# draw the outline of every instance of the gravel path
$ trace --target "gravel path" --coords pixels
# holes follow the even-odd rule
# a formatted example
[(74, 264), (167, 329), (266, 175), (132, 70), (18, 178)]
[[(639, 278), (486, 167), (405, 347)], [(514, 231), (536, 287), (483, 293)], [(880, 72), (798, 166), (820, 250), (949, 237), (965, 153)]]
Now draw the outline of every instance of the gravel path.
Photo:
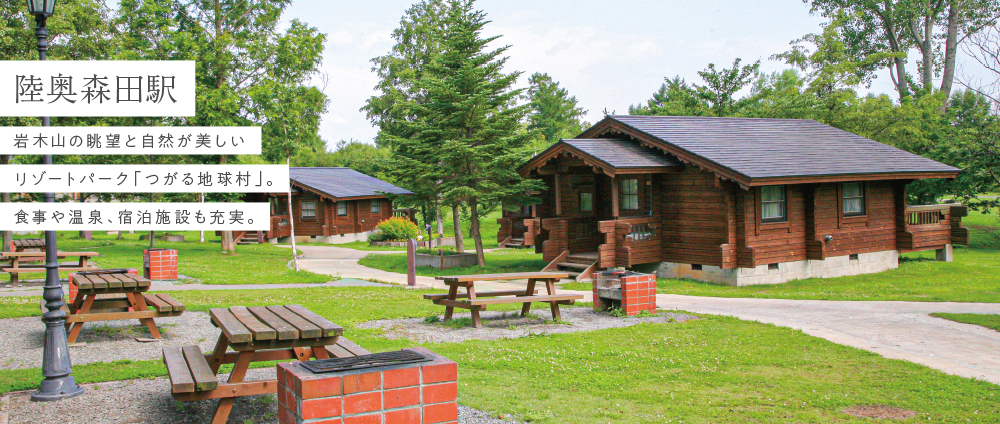
[[(212, 351), (220, 333), (211, 323), (208, 313), (188, 311), (178, 317), (157, 318), (156, 323), (164, 338), (151, 342), (136, 342), (135, 337), (150, 338), (149, 329), (135, 320), (86, 323), (77, 341), (87, 345), (70, 348), (70, 354), (74, 365), (96, 362), (110, 362), (123, 359), (136, 360), (162, 359), (162, 347), (170, 345), (180, 346), (197, 344), (205, 351)], [(38, 317), (0, 319), (0, 369), (12, 369), (40, 367), (42, 363), (42, 353), (45, 327)]]
[[(86, 392), (77, 398), (51, 403), (30, 402), (30, 392), (10, 393), (8, 409), (0, 414), (1, 423), (5, 412), (10, 424), (64, 423), (69, 424), (132, 424), (141, 423), (164, 424), (202, 424), (211, 420), (218, 401), (212, 400), (189, 402), (176, 402), (169, 394), (169, 379), (158, 378), (149, 380), (130, 380), (84, 385)], [(228, 423), (276, 423), (278, 405), (274, 394), (238, 398), (229, 418)], [(521, 424), (508, 418), (498, 419), (485, 412), (459, 406), (459, 424)], [(275, 368), (249, 370), (245, 380), (275, 379)]]
[[(606, 312), (593, 312), (590, 308), (580, 307), (561, 308), (562, 324), (553, 323), (551, 313), (547, 308), (534, 311), (525, 319), (512, 312), (505, 313), (489, 311), (480, 313), (484, 328), (477, 329), (470, 326), (459, 328), (453, 328), (442, 322), (427, 324), (423, 318), (373, 321), (359, 324), (358, 328), (380, 328), (386, 331), (386, 337), (393, 339), (405, 338), (422, 343), (441, 343), (458, 342), (471, 339), (488, 340), (523, 337), (530, 334), (553, 333), (566, 333), (601, 329), (626, 327), (642, 323), (655, 323), (682, 322), (696, 317), (684, 314), (662, 312), (652, 317), (612, 317)], [(471, 319), (470, 313), (456, 313), (455, 320)]]

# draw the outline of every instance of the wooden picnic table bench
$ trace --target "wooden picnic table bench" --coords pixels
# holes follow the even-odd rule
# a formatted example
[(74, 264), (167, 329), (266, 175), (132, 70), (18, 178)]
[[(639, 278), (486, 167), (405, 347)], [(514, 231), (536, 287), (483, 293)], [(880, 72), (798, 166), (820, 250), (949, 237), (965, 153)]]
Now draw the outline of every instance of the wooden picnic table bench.
[[(455, 307), (470, 309), (474, 328), (482, 328), (480, 312), (490, 305), (514, 303), (523, 303), (521, 315), (525, 316), (530, 310), (531, 303), (536, 302), (548, 303), (554, 320), (561, 320), (559, 304), (572, 304), (577, 300), (583, 299), (583, 295), (556, 295), (555, 283), (564, 278), (569, 278), (569, 273), (553, 272), (525, 272), (515, 273), (445, 276), (435, 277), (450, 287), (447, 294), (427, 294), (423, 298), (431, 300), (436, 304), (446, 306), (444, 321), (452, 320)], [(476, 292), (475, 282), (498, 281), (514, 281), (516, 280), (527, 280), (526, 290), (508, 290)], [(545, 284), (547, 295), (538, 295), (535, 287), (538, 282)], [(462, 294), (458, 293), (458, 287), (465, 287), (466, 293)]]
[[(19, 283), (19, 274), (24, 273), (44, 273), (47, 271), (43, 263), (36, 263), (45, 260), (45, 252), (4, 252), (1, 259), (10, 260), (9, 266), (4, 267), (0, 267), (0, 271), (9, 273), (12, 285)], [(88, 262), (91, 257), (98, 256), (99, 252), (86, 251), (82, 252), (57, 252), (57, 259), (63, 259), (69, 257), (79, 257), (77, 263), (63, 263), (59, 264), (59, 271), (82, 271), (97, 270), (98, 267)]]
[[(324, 359), (366, 355), (371, 353), (342, 337), (343, 331), (341, 327), (299, 305), (278, 305), (272, 306), (216, 308), (210, 310), (211, 322), (222, 331), (215, 349), (211, 354), (203, 354), (198, 346), (165, 347), (163, 353), (172, 387), (171, 392), (174, 399), (180, 401), (191, 401), (220, 398), (212, 423), (225, 424), (237, 397), (277, 393), (277, 380), (243, 381), (250, 363), (263, 361)], [(218, 371), (222, 364), (235, 364), (226, 383), (218, 382)]]
[[(186, 309), (185, 305), (166, 294), (146, 294), (150, 287), (151, 281), (143, 277), (127, 273), (124, 269), (82, 272), (71, 274), (71, 284), (76, 287), (76, 295), (69, 305), (63, 307), (67, 313), (66, 323), (68, 343), (75, 343), (85, 322), (137, 319), (149, 329), (153, 339), (162, 338), (153, 318), (172, 317), (181, 315)], [(115, 294), (124, 296), (106, 296)], [(41, 307), (45, 310), (43, 301)]]

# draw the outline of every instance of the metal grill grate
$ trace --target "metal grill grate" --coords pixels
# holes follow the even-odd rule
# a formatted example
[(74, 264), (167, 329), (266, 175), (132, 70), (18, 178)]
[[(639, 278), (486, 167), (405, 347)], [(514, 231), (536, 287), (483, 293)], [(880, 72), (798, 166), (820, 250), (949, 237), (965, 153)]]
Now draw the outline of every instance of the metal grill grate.
[(403, 351), (388, 352), (344, 358), (335, 358), (302, 362), (302, 366), (314, 373), (324, 373), (364, 369), (387, 366), (424, 362), (432, 360), (419, 352)]

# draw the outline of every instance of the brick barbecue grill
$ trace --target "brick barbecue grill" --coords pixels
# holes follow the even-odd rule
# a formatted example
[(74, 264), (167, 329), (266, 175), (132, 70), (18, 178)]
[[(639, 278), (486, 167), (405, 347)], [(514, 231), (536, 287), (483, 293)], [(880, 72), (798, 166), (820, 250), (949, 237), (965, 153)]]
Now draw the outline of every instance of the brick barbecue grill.
[(593, 280), (593, 307), (595, 311), (601, 311), (616, 307), (620, 307), (625, 314), (629, 316), (637, 315), (642, 311), (656, 312), (656, 277), (652, 274), (646, 274), (630, 271), (605, 271), (596, 273)]

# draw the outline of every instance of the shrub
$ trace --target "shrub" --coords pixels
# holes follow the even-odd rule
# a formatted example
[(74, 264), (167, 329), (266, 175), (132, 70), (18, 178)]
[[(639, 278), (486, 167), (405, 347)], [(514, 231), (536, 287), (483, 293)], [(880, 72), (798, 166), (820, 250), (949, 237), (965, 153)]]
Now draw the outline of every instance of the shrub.
[(401, 217), (393, 217), (379, 223), (376, 227), (376, 232), (369, 236), (369, 240), (376, 241), (404, 241), (417, 237), (420, 231), (416, 224), (409, 220)]

